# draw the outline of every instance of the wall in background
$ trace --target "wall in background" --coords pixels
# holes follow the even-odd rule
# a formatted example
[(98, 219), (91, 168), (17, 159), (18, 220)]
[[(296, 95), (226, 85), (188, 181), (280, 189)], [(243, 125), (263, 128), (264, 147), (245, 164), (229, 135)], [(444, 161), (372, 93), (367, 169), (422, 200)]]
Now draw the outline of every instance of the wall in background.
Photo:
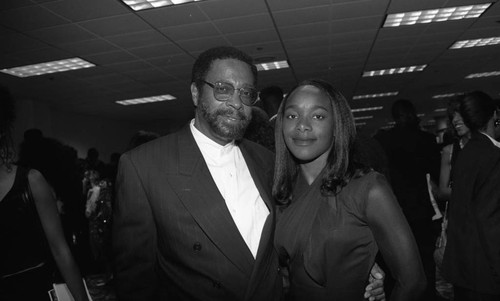
[(24, 131), (31, 128), (39, 128), (44, 134), (44, 136), (58, 139), (62, 142), (75, 148), (78, 152), (79, 158), (85, 158), (87, 151), (90, 147), (94, 147), (99, 151), (101, 160), (107, 163), (111, 153), (125, 151), (130, 139), (137, 130), (143, 129), (141, 125), (94, 116), (77, 114), (72, 112), (61, 111), (51, 106), (31, 100), (23, 99), (16, 99), (17, 119), (14, 125), (13, 137), (16, 147), (22, 142)]

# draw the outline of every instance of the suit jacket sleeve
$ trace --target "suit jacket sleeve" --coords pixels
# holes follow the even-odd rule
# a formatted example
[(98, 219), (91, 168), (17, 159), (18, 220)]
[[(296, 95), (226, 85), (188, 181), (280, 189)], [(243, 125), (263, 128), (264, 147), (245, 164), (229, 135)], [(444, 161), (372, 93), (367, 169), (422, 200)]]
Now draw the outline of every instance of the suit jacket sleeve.
[(478, 227), (479, 238), (485, 252), (488, 261), (493, 270), (493, 273), (500, 283), (500, 196), (500, 190), (498, 186), (500, 182), (500, 159), (498, 159), (491, 172), (488, 173), (487, 180), (478, 190), (475, 198), (473, 201), (473, 205), (476, 223)]
[(116, 291), (119, 300), (154, 300), (157, 284), (156, 274), (154, 270), (156, 249), (156, 230), (153, 215), (145, 188), (136, 166), (132, 160), (129, 152), (121, 157), (119, 165), (116, 188), (116, 199), (113, 217), (113, 244)]

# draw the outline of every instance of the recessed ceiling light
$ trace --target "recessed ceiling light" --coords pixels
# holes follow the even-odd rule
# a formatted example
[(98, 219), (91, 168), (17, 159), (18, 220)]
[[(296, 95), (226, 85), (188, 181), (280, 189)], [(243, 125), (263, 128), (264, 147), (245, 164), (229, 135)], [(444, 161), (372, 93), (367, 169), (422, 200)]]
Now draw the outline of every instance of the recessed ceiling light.
[(201, 0), (122, 0), (125, 4), (131, 8), (136, 11), (147, 9), (158, 8), (158, 7), (169, 6), (187, 3), (192, 2), (203, 1)]
[(260, 71), (265, 71), (269, 70), (278, 69), (289, 68), (289, 65), (287, 61), (285, 60), (281, 61), (279, 61), (264, 63), (256, 64), (257, 70)]
[(434, 110), (436, 112), (443, 112), (448, 110), (445, 108), (439, 108)]
[(54, 73), (75, 70), (85, 68), (95, 67), (95, 65), (82, 59), (78, 58), (72, 58), (68, 59), (29, 65), (11, 68), (5, 69), (0, 70), (1, 72), (15, 76), (20, 77), (26, 77), (35, 76)]
[(370, 71), (366, 71), (363, 73), (363, 77), (368, 77), (386, 75), (399, 74), (403, 73), (416, 72), (423, 71), (427, 65), (417, 65), (419, 66), (414, 66), (402, 67), (386, 69), (376, 70)]
[(432, 96), (433, 99), (445, 98), (452, 97), (458, 95), (463, 94), (463, 92), (458, 92), (454, 93), (440, 94)]
[(382, 97), (393, 96), (398, 95), (398, 92), (384, 92), (386, 93), (369, 94), (363, 95), (359, 95), (353, 96), (353, 100), (371, 98), (375, 98)]
[(410, 25), (435, 22), (440, 22), (452, 20), (458, 20), (470, 18), (478, 18), (492, 3), (483, 3), (485, 4), (471, 5), (435, 9), (389, 14), (386, 19), (383, 27), (395, 27), (405, 25)]
[(417, 117), (423, 117), (426, 115), (422, 113), (421, 114), (417, 114)]
[(374, 117), (372, 116), (357, 116), (359, 117), (354, 117), (354, 120), (362, 120), (371, 119)]
[(383, 109), (383, 106), (379, 106), (375, 107), (367, 107), (363, 108), (351, 109), (351, 112), (355, 113), (356, 112), (361, 112), (368, 111), (379, 110)]
[(451, 49), (457, 49), (464, 48), (477, 47), (495, 45), (500, 44), (500, 37), (491, 37), (489, 38), (484, 38), (468, 40), (463, 40), (455, 42), (450, 48)]
[(477, 78), (485, 77), (496, 76), (500, 75), (500, 71), (494, 71), (490, 72), (478, 73), (471, 74), (465, 77), (466, 79)]
[(159, 102), (169, 100), (173, 100), (177, 98), (169, 94), (164, 95), (154, 96), (150, 97), (138, 98), (117, 101), (115, 102), (121, 105), (132, 105), (148, 103)]

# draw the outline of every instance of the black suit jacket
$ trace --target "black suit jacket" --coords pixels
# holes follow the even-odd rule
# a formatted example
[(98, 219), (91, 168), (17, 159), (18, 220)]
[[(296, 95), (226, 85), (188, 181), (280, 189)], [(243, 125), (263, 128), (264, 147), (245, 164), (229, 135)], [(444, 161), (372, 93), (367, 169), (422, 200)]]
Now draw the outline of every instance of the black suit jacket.
[(443, 261), (443, 267), (446, 278), (455, 285), (488, 294), (500, 294), (500, 148), (496, 147), (486, 136), (480, 133), (475, 133), (460, 153), (452, 171), (453, 182), (452, 197), (449, 208), (448, 239)]
[(117, 293), (120, 300), (279, 300), (281, 296), (281, 282), (278, 272), (278, 260), (273, 245), (275, 222), (275, 208), (270, 194), (273, 174), (273, 155), (263, 147), (246, 140), (241, 141), (239, 145), (255, 184), (270, 212), (263, 229), (256, 260), (252, 255), (240, 234), (214, 181), (188, 126), (178, 132), (155, 140), (125, 154), (121, 157), (117, 181), (117, 201), (114, 209), (113, 236), (114, 261), (116, 272)]

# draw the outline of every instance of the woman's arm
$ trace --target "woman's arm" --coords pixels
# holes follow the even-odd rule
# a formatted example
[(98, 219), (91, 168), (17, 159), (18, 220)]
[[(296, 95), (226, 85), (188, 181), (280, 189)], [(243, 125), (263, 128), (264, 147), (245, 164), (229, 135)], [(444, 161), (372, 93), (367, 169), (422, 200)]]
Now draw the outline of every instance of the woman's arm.
[(390, 300), (418, 300), (426, 286), (426, 279), (416, 243), (410, 228), (394, 195), (388, 184), (382, 176), (378, 175), (374, 183), (370, 188), (368, 192), (368, 197), (366, 205), (366, 215), (369, 226), (373, 233), (378, 246), (396, 282)]
[(450, 181), (451, 163), (451, 153), (454, 145), (448, 145), (443, 148), (441, 155), (441, 163), (440, 172), (439, 187), (439, 191), (440, 197), (444, 199), (449, 200), (451, 196), (451, 189), (449, 185)]
[(42, 175), (37, 170), (30, 170), (28, 177), (36, 207), (40, 218), (41, 223), (55, 261), (71, 293), (76, 301), (88, 300), (87, 294), (84, 286), (80, 272), (77, 265), (65, 240), (62, 227), (58, 213), (55, 199), (51, 188)]

